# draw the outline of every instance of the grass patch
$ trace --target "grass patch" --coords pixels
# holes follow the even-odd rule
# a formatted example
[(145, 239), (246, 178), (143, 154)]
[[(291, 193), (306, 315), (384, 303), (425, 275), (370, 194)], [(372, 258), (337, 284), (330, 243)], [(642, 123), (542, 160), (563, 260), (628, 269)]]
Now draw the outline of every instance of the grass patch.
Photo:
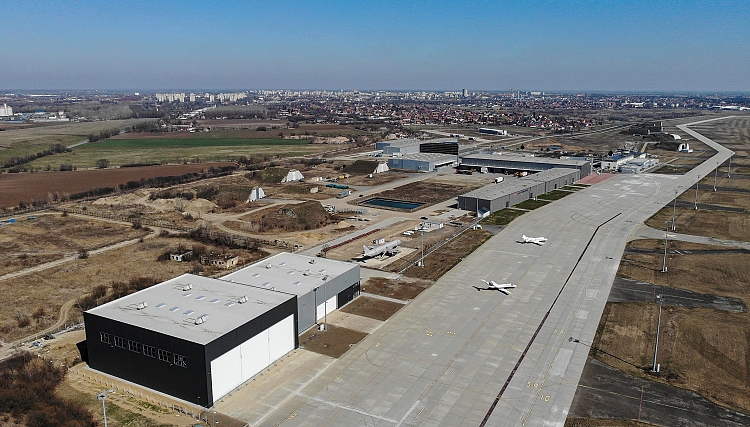
[[(419, 250), (403, 258), (395, 271), (399, 270), (407, 265), (413, 265), (403, 273), (406, 276), (421, 279), (436, 280), (452, 268), (464, 258), (469, 255), (493, 235), (492, 233), (482, 230), (467, 230), (449, 243), (425, 257), (424, 263), (424, 267), (413, 266), (422, 254)], [(390, 271), (392, 266), (388, 266)]]
[(684, 167), (680, 167), (666, 164), (659, 168), (650, 172), (650, 173), (659, 174), (682, 175), (689, 171), (689, 170), (693, 168)]
[(266, 145), (279, 146), (310, 145), (309, 140), (304, 140), (273, 138), (252, 139), (233, 137), (230, 135), (219, 135), (203, 136), (207, 133), (202, 133), (195, 137), (185, 138), (161, 138), (139, 139), (112, 139), (86, 144), (84, 147), (114, 149), (133, 149), (156, 148), (181, 148), (214, 147), (262, 146)]
[(516, 208), (529, 210), (533, 210), (539, 208), (548, 204), (548, 201), (540, 200), (536, 200), (530, 199), (515, 205), (514, 207)]
[(492, 214), (488, 217), (483, 219), (480, 224), (495, 225), (506, 225), (516, 218), (526, 213), (526, 211), (510, 208), (504, 208)]
[(554, 191), (538, 196), (539, 199), (551, 201), (558, 200), (571, 194), (573, 194), (570, 191), (552, 190)]

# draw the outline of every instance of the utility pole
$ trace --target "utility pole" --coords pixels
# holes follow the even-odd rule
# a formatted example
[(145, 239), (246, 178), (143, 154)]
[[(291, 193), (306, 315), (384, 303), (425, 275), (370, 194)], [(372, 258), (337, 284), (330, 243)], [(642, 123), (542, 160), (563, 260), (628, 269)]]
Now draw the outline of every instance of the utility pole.
[(667, 272), (667, 265), (666, 263), (667, 259), (668, 237), (669, 221), (666, 221), (665, 234), (664, 253), (663, 262), (663, 266), (661, 272), (663, 273)]
[(421, 236), (421, 255), (420, 266), (423, 267), (424, 267), (424, 224), (422, 225)]
[(698, 193), (698, 182), (696, 182), (695, 196), (694, 209), (696, 210), (698, 209), (697, 205)]
[(675, 231), (676, 229), (675, 221), (676, 209), (676, 200), (678, 192), (679, 191), (675, 190), (674, 189), (675, 193), (673, 204), (673, 208), (672, 225), (672, 231)]
[(731, 178), (731, 158), (730, 156), (729, 160), (727, 176), (727, 178)]
[(717, 191), (716, 187), (717, 181), (717, 177), (719, 164), (717, 161), (717, 166), (715, 170), (715, 176), (713, 190), (715, 192)]
[(659, 311), (657, 327), (654, 355), (652, 371), (658, 373), (660, 367), (657, 363), (658, 347), (660, 331), (660, 327), (662, 308), (664, 297), (662, 294), (658, 294), (656, 299), (659, 299)]

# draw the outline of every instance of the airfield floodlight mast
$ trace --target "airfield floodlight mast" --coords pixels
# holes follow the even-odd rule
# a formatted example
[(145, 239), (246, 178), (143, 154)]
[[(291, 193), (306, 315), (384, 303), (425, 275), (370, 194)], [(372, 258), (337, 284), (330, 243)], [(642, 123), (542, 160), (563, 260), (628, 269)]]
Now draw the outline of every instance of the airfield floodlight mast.
[(660, 331), (661, 316), (662, 310), (662, 306), (664, 299), (664, 295), (659, 294), (655, 297), (659, 300), (659, 312), (658, 316), (657, 329), (655, 343), (654, 356), (653, 363), (652, 372), (658, 373), (660, 370), (660, 365), (657, 364), (658, 347)]
[(675, 231), (676, 229), (675, 221), (676, 207), (676, 199), (679, 191), (675, 190), (675, 194), (673, 202), (673, 207), (672, 226), (672, 231)]
[(670, 221), (664, 221), (666, 222), (665, 233), (664, 256), (663, 261), (663, 266), (661, 272), (665, 273), (666, 271), (667, 273), (667, 267), (666, 263), (667, 259), (668, 237), (668, 233), (669, 229)]

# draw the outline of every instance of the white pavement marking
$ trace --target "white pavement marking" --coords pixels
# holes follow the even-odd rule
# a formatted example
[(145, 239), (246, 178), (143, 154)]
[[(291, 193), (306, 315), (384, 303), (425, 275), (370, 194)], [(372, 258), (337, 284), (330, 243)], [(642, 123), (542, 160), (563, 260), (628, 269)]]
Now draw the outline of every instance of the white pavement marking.
[(401, 422), (396, 420), (369, 413), (365, 411), (345, 405), (320, 399), (315, 397), (309, 396), (301, 396), (311, 400), (316, 401), (322, 403), (341, 409), (347, 410), (374, 418), (390, 422), (395, 424)]
[(420, 402), (420, 400), (417, 400), (412, 406), (404, 415), (399, 421), (396, 425), (395, 427), (400, 427), (409, 414), (415, 409)]

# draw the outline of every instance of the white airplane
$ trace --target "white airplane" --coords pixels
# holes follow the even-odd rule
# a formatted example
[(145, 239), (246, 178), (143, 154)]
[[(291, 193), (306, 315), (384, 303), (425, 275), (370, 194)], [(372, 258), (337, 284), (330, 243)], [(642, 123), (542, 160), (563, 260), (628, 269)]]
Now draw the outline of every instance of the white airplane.
[(380, 255), (386, 255), (391, 256), (397, 254), (399, 251), (395, 248), (400, 245), (401, 241), (398, 239), (394, 240), (386, 243), (375, 247), (369, 247), (363, 244), (363, 251), (362, 258), (369, 258), (374, 257)]
[(526, 235), (522, 235), (522, 240), (519, 241), (519, 243), (533, 243), (539, 245), (543, 245), (548, 239), (544, 237), (535, 237), (537, 238), (531, 237), (527, 237)]
[(479, 291), (484, 290), (496, 290), (508, 295), (510, 294), (509, 288), (510, 289), (516, 288), (516, 285), (509, 283), (499, 284), (492, 280), (488, 281), (480, 278), (487, 286), (487, 288), (481, 288), (476, 286), (472, 286)]

